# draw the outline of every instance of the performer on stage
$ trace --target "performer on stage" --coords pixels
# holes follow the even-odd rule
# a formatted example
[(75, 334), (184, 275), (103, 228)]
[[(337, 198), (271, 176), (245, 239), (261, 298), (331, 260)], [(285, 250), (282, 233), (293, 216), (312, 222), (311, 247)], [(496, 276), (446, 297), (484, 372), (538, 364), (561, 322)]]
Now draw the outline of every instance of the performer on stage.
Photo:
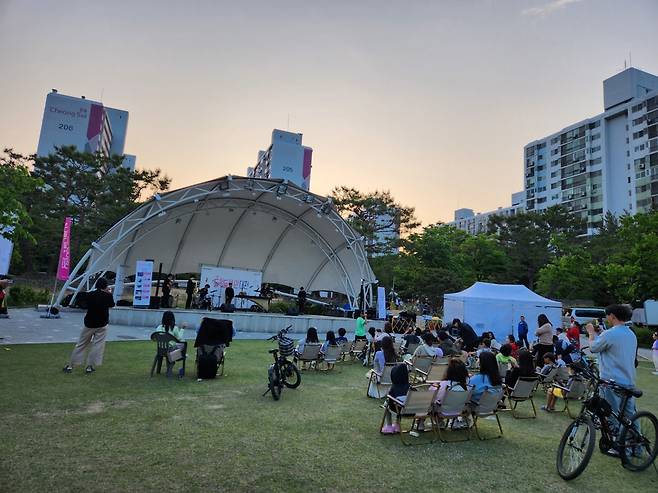
[(200, 308), (203, 309), (207, 309), (211, 308), (211, 305), (209, 293), (210, 286), (209, 284), (205, 284), (205, 286), (199, 290), (199, 300)]
[(229, 282), (228, 286), (225, 290), (225, 303), (227, 307), (227, 309), (231, 305), (233, 297), (235, 296), (233, 287), (231, 282)]
[(172, 274), (168, 274), (163, 283), (162, 290), (162, 300), (160, 306), (163, 308), (170, 308), (170, 296), (172, 284)]
[(304, 313), (306, 301), (306, 297), (307, 295), (305, 289), (304, 291), (304, 287), (300, 287), (297, 298), (298, 306), (298, 310), (300, 315)]
[(188, 280), (186, 288), (186, 295), (187, 295), (185, 308), (190, 309), (195, 288), (194, 278), (190, 277)]

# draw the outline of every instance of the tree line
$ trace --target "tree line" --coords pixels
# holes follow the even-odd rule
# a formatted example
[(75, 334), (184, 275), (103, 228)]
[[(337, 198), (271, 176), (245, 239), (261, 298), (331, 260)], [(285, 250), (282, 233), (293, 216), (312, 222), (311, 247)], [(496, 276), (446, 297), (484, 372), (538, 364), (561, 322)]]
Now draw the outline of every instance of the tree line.
[[(334, 201), (345, 219), (364, 235), (371, 265), (381, 285), (394, 290), (402, 299), (427, 301), (435, 307), (441, 307), (444, 293), (461, 291), (477, 281), (500, 283), (521, 284), (547, 297), (569, 302), (590, 303), (601, 306), (619, 302), (641, 306), (644, 300), (658, 297), (658, 211), (618, 217), (608, 213), (597, 235), (587, 236), (585, 221), (558, 205), (539, 212), (527, 212), (511, 216), (495, 215), (490, 218), (487, 232), (473, 236), (450, 225), (436, 223), (419, 229), (413, 208), (398, 204), (388, 192), (362, 193), (352, 189), (338, 188), (334, 192), (340, 199)], [(378, 242), (378, 224), (372, 218), (383, 211), (397, 222), (402, 238)], [(393, 247), (399, 247), (399, 254), (381, 255)]]
[(17, 274), (36, 272), (54, 272), (57, 264), (64, 220), (68, 216), (73, 218), (71, 242), (71, 257), (73, 264), (79, 260), (92, 243), (121, 218), (133, 210), (152, 194), (165, 191), (169, 188), (171, 180), (158, 169), (150, 170), (130, 170), (122, 167), (123, 157), (81, 152), (73, 146), (63, 146), (47, 157), (19, 154), (8, 148), (0, 157), (0, 204), (0, 225), (4, 226), (0, 234), (14, 242), (10, 272)]
[[(362, 235), (372, 268), (381, 285), (394, 290), (402, 299), (427, 301), (436, 307), (441, 306), (444, 293), (459, 291), (478, 281), (523, 284), (543, 295), (554, 299), (583, 301), (602, 306), (616, 301), (640, 305), (645, 299), (658, 297), (658, 211), (618, 217), (608, 214), (597, 236), (584, 236), (585, 223), (559, 205), (540, 212), (528, 212), (511, 216), (491, 216), (488, 231), (474, 236), (442, 223), (420, 227), (414, 208), (398, 203), (389, 191), (364, 192), (348, 187), (337, 187), (330, 193), (335, 207), (350, 225)], [(171, 180), (158, 169), (130, 171), (122, 166), (122, 157), (80, 152), (73, 147), (61, 147), (48, 157), (19, 154), (8, 148), (0, 157), (0, 215), (1, 235), (14, 241), (12, 273), (55, 272), (64, 217), (73, 217), (72, 262), (76, 263), (92, 242), (151, 195), (169, 190)]]

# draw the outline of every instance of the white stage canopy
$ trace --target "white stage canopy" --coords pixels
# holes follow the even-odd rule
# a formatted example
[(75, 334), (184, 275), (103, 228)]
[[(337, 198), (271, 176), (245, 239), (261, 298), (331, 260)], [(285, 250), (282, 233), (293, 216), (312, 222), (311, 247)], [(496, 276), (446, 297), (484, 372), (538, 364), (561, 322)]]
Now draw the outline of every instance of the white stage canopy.
[(58, 304), (68, 292), (76, 293), (91, 289), (94, 279), (108, 271), (115, 272), (123, 270), (125, 276), (134, 275), (136, 260), (153, 259), (156, 267), (162, 261), (164, 273), (200, 272), (202, 264), (260, 271), (263, 282), (287, 285), (296, 288), (304, 286), (307, 291), (323, 290), (344, 293), (355, 307), (362, 285), (367, 306), (372, 302), (371, 284), (375, 282), (375, 277), (368, 263), (361, 236), (350, 227), (335, 210), (330, 199), (313, 194), (286, 181), (227, 176), (156, 196), (122, 219), (93, 244), (73, 270), (57, 298)]
[(531, 342), (534, 337), (534, 331), (537, 327), (537, 318), (539, 314), (544, 313), (555, 327), (561, 327), (562, 307), (561, 303), (541, 296), (522, 285), (513, 285), (476, 282), (470, 287), (458, 293), (444, 294), (444, 320), (448, 323), (457, 318), (471, 325), (480, 336), (484, 331), (492, 331), (499, 342), (503, 343), (507, 335), (512, 334), (517, 336), (517, 326), (521, 315), (525, 316), (529, 329), (528, 338)]

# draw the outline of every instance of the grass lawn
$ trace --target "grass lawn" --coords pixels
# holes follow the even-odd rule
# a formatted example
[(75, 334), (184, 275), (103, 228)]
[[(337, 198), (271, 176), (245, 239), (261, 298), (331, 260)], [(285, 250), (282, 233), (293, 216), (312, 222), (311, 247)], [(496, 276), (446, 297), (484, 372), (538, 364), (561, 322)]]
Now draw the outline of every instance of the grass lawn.
[[(365, 369), (359, 364), (342, 363), (332, 372), (304, 372), (299, 390), (284, 390), (281, 402), (261, 396), (265, 386), (269, 342), (240, 340), (234, 343), (227, 354), (226, 375), (218, 380), (197, 383), (192, 368), (184, 380), (148, 376), (155, 346), (146, 342), (117, 342), (107, 344), (106, 363), (91, 377), (78, 370), (69, 376), (60, 371), (73, 346), (69, 344), (9, 346), (7, 351), (0, 348), (1, 401), (0, 418), (2, 491), (341, 491), (451, 491), (455, 492), (530, 491), (644, 492), (658, 491), (658, 475), (653, 468), (639, 474), (623, 470), (619, 461), (596, 453), (583, 475), (570, 483), (562, 481), (555, 471), (555, 454), (559, 440), (570, 419), (564, 415), (540, 414), (537, 420), (515, 420), (506, 413), (501, 418), (505, 434), (503, 439), (404, 447), (397, 436), (381, 436), (377, 430), (382, 413), (377, 401), (365, 397)], [(637, 407), (658, 413), (658, 377), (651, 375), (648, 363), (641, 363), (638, 381), (645, 393)], [(493, 431), (496, 422), (486, 421), (482, 425)]]

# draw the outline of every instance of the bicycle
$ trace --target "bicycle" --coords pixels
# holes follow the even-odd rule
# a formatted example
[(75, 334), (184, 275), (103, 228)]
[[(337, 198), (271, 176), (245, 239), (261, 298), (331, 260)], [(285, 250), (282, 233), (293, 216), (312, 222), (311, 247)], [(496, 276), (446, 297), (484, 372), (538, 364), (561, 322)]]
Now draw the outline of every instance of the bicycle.
[(278, 344), (278, 349), (270, 349), (269, 353), (273, 355), (274, 362), (268, 369), (268, 388), (263, 394), (264, 397), (270, 391), (274, 400), (279, 400), (284, 386), (293, 389), (297, 388), (301, 382), (301, 374), (295, 364), (287, 359), (294, 352), (294, 341), (286, 336), (292, 325), (281, 330), (275, 335), (266, 340), (271, 341), (277, 340)]
[[(584, 402), (580, 413), (564, 432), (558, 448), (556, 464), (559, 476), (566, 480), (574, 479), (582, 473), (588, 464), (594, 451), (597, 429), (601, 431), (599, 446), (601, 453), (620, 458), (623, 467), (631, 471), (643, 471), (654, 463), (658, 450), (656, 446), (658, 439), (658, 419), (649, 411), (638, 411), (630, 417), (626, 417), (625, 406), (630, 397), (640, 398), (643, 392), (638, 389), (631, 389), (618, 385), (613, 381), (600, 378), (581, 350), (581, 362), (576, 362), (570, 367), (590, 381), (590, 391)], [(606, 386), (622, 397), (620, 412), (613, 411), (610, 403), (600, 396), (599, 391), (601, 386)], [(616, 431), (608, 422), (613, 418), (619, 426), (619, 433), (617, 438)]]

